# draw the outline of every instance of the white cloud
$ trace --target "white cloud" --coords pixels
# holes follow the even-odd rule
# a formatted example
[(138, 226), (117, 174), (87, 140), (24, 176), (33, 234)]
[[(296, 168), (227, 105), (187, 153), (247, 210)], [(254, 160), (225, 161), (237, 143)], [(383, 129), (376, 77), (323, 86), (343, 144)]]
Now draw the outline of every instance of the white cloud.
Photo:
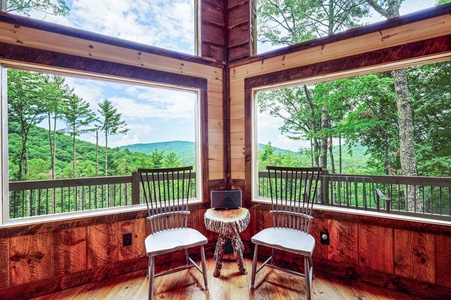
[(194, 0), (134, 0), (130, 1), (108, 0), (73, 0), (70, 6), (70, 14), (66, 16), (58, 16), (46, 15), (41, 12), (33, 12), (32, 17), (38, 19), (60, 24), (123, 39), (191, 54), (194, 53)]

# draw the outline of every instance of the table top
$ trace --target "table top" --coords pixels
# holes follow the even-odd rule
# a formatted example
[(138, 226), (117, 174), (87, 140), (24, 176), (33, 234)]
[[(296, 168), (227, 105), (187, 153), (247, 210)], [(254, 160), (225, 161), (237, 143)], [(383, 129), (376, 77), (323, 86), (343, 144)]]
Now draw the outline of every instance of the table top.
[(207, 210), (204, 216), (205, 225), (208, 230), (219, 233), (224, 234), (234, 234), (237, 232), (241, 232), (246, 229), (249, 223), (250, 219), (250, 214), (248, 209), (242, 207), (237, 209), (221, 210), (217, 210), (213, 208)]

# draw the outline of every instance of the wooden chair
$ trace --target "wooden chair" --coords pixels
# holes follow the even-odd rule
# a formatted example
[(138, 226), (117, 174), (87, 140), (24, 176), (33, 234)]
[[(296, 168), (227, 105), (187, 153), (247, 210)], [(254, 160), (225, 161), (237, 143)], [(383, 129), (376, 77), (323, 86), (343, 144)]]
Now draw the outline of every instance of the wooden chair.
[[(142, 191), (147, 204), (151, 233), (145, 240), (145, 247), (147, 255), (149, 258), (148, 268), (149, 288), (149, 299), (153, 299), (154, 289), (154, 277), (164, 275), (194, 267), (202, 273), (204, 278), (205, 290), (208, 290), (206, 264), (204, 246), (208, 241), (207, 238), (198, 231), (187, 227), (187, 221), (190, 213), (188, 205), (188, 200), (190, 196), (191, 178), (192, 166), (187, 167), (156, 169), (137, 169), (140, 175), (142, 186)], [(186, 260), (186, 266), (166, 271), (155, 275), (155, 256), (160, 255), (164, 255), (179, 250), (185, 250)], [(189, 256), (188, 248), (200, 247), (202, 268)]]
[[(251, 242), (255, 245), (252, 265), (251, 288), (255, 289), (255, 282), (256, 274), (265, 266), (270, 267), (293, 274), (305, 277), (305, 283), (307, 299), (311, 299), (311, 284), (313, 277), (312, 255), (315, 247), (315, 239), (309, 234), (312, 218), (312, 206), (317, 194), (317, 185), (319, 176), (321, 172), (321, 168), (311, 168), (279, 167), (267, 166), (272, 206), (271, 212), (273, 220), (273, 227), (262, 230), (251, 238)], [(274, 260), (275, 249), (284, 251), (304, 256), (304, 273), (298, 272), (275, 265)], [(271, 248), (272, 254), (257, 270), (258, 250), (260, 245)]]

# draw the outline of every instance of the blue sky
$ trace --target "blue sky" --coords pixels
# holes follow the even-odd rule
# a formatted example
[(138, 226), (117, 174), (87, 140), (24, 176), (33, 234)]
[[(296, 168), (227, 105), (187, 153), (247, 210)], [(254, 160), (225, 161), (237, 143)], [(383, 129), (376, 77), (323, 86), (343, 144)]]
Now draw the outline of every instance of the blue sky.
[[(134, 0), (130, 1), (110, 0), (65, 0), (71, 10), (69, 15), (64, 17), (47, 15), (34, 11), (31, 17), (43, 20), (136, 42), (164, 48), (189, 54), (194, 54), (194, 0)], [(195, 129), (194, 120), (196, 95), (192, 93), (107, 82), (92, 81), (67, 77), (67, 82), (73, 87), (78, 95), (91, 104), (91, 109), (97, 111), (99, 102), (107, 98), (116, 106), (131, 130), (126, 134), (109, 137), (109, 146), (113, 147), (137, 143), (145, 143), (176, 140), (195, 141)], [(293, 141), (280, 134), (281, 120), (264, 114), (258, 116), (258, 143), (265, 143), (270, 141), (278, 147), (295, 151), (301, 147), (309, 147), (307, 142)], [(434, 6), (435, 0), (405, 0), (401, 8), (401, 13), (405, 14)], [(259, 44), (259, 52), (267, 51), (275, 48), (267, 45)], [(385, 19), (381, 17), (374, 16), (369, 22), (373, 23)], [(86, 134), (83, 139), (94, 142), (94, 137)]]

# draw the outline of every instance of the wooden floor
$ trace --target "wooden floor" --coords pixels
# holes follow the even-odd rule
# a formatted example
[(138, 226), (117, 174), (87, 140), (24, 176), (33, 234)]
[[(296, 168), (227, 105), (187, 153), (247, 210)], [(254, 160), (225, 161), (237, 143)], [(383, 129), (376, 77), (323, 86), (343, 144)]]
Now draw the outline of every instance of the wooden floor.
[[(256, 290), (250, 290), (251, 259), (245, 259), (248, 275), (240, 275), (237, 265), (231, 256), (225, 255), (220, 277), (216, 278), (211, 275), (214, 269), (214, 259), (207, 259), (209, 291), (204, 291), (203, 276), (194, 268), (159, 277), (155, 280), (155, 294), (154, 299), (189, 299), (196, 300), (201, 299), (222, 300), (269, 299), (273, 300), (292, 299), (305, 299), (304, 278), (266, 267), (256, 275)], [(111, 279), (74, 288), (37, 298), (34, 300), (73, 299), (85, 300), (92, 299), (147, 299), (148, 291), (148, 281), (144, 270)], [(360, 299), (375, 299), (418, 300), (422, 298), (415, 297), (357, 282), (342, 282), (327, 274), (319, 274), (315, 271), (315, 278), (313, 282), (313, 299)]]

